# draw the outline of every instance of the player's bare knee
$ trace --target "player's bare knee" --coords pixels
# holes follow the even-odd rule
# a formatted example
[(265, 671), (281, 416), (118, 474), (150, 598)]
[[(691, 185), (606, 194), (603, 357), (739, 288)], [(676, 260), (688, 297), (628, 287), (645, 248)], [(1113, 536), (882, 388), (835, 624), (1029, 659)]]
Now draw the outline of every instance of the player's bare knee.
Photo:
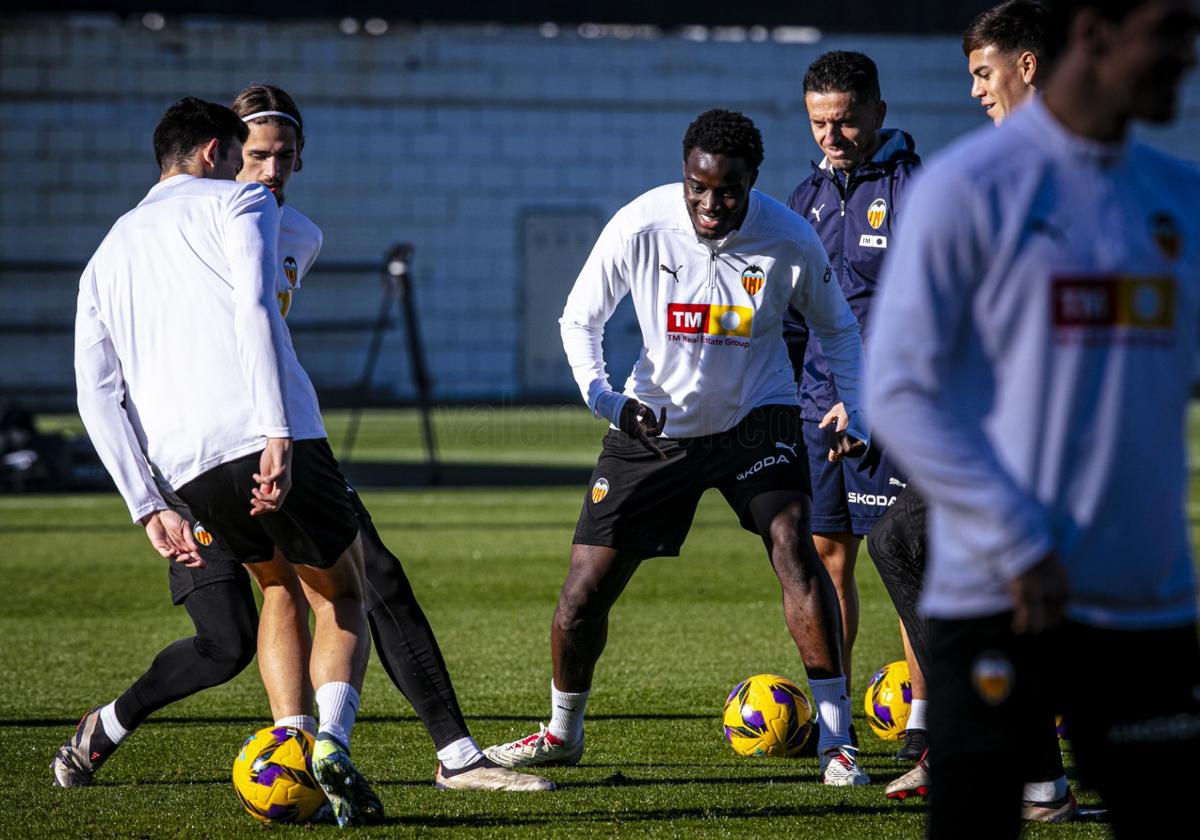
[(560, 602), (558, 608), (556, 608), (552, 622), (553, 630), (560, 633), (574, 633), (578, 632), (584, 628), (585, 623), (580, 617), (578, 613), (565, 606)]
[(574, 581), (569, 578), (563, 586), (553, 620), (554, 627), (560, 631), (576, 633), (587, 632), (589, 628), (602, 626), (611, 605), (611, 598), (602, 597), (602, 591), (595, 581)]
[(781, 584), (786, 592), (796, 592), (805, 596), (816, 587), (820, 576), (829, 577), (809, 538), (804, 534), (797, 534), (787, 540), (777, 543), (771, 554), (771, 561)]
[(769, 526), (769, 537), (773, 551), (797, 555), (803, 553), (804, 543), (809, 540), (809, 534), (802, 528), (803, 516), (803, 506), (797, 502), (786, 506), (773, 516)]
[(357, 563), (353, 553), (347, 550), (333, 565), (323, 568), (312, 566), (296, 566), (298, 575), (303, 584), (305, 595), (315, 608), (318, 601), (331, 601), (346, 599), (364, 602), (364, 580), (361, 571), (361, 552), (357, 557)]
[(583, 628), (587, 623), (588, 601), (586, 589), (576, 588), (569, 589), (564, 585), (553, 618), (553, 624), (555, 629), (566, 632), (574, 632)]

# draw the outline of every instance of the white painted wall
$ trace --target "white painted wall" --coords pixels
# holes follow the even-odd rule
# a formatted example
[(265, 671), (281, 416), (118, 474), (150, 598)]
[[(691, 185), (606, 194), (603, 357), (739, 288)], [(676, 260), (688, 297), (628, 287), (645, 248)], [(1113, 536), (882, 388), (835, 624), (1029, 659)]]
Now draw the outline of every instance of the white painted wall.
[[(441, 399), (499, 399), (519, 392), (521, 330), (556, 332), (555, 324), (524, 325), (518, 221), (525, 208), (592, 209), (605, 216), (647, 188), (678, 177), (683, 132), (694, 115), (714, 105), (744, 110), (763, 130), (767, 155), (758, 186), (782, 198), (806, 171), (815, 149), (806, 126), (800, 84), (809, 61), (828, 48), (860, 49), (878, 61), (891, 125), (911, 132), (926, 155), (986, 120), (968, 95), (969, 82), (956, 38), (831, 37), (812, 44), (698, 42), (675, 36), (648, 39), (582, 38), (573, 29), (547, 39), (535, 28), (466, 27), (392, 29), (383, 36), (343, 35), (334, 21), (274, 23), (192, 20), (170, 22), (162, 32), (102, 17), (6, 19), (0, 26), (0, 260), (71, 260), (83, 264), (114, 219), (138, 201), (157, 177), (149, 140), (157, 118), (171, 101), (188, 94), (224, 102), (251, 80), (278, 83), (294, 95), (305, 115), (308, 139), (304, 171), (293, 180), (288, 198), (325, 230), (324, 261), (373, 261), (396, 240), (414, 241), (421, 323)], [(0, 389), (72, 387), (69, 334), (0, 338)], [(0, 272), (0, 322), (64, 322), (73, 316), (75, 277)], [(319, 262), (292, 315), (297, 325), (312, 317), (371, 317), (379, 302), (376, 276), (322, 278)], [(365, 335), (299, 335), (302, 358), (321, 388), (345, 387), (356, 378), (366, 344)], [(1181, 122), (1156, 138), (1179, 155), (1200, 159), (1200, 86), (1190, 83)], [(401, 334), (390, 335), (376, 381), (398, 398), (412, 394)]]

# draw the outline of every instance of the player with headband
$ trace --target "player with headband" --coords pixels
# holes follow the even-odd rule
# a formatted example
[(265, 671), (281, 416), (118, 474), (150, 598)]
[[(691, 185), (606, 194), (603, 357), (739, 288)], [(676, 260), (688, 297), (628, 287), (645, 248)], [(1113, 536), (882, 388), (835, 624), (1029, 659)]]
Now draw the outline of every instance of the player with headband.
[[(201, 569), (170, 563), (169, 578), (174, 603), (186, 606), (196, 628), (195, 636), (175, 642), (160, 653), (149, 670), (116, 700), (87, 712), (73, 737), (61, 747), (52, 764), (56, 785), (85, 786), (120, 743), (152, 713), (173, 702), (234, 678), (254, 657), (257, 626), (260, 669), (276, 723), (315, 731), (313, 692), (301, 662), (307, 662), (308, 604), (300, 584), (281, 557), (252, 568), (264, 595), (261, 620), (257, 615), (247, 576), (241, 564), (205, 531), (199, 549), (207, 564)], [(397, 558), (386, 549), (357, 493), (347, 488), (362, 530), (366, 571), (368, 619), (380, 658), (391, 679), (412, 704), (434, 742), (439, 760), (435, 784), (444, 789), (550, 790), (553, 784), (539, 777), (498, 767), (484, 757), (469, 733), (434, 635)], [(289, 311), (293, 291), (316, 260), (322, 243), (321, 229), (285, 201), (285, 188), (292, 174), (302, 168), (304, 132), (301, 113), (287, 93), (270, 85), (251, 85), (240, 93), (231, 107), (250, 128), (238, 180), (263, 183), (280, 205), (278, 297), (284, 315)], [(163, 487), (165, 498), (191, 523), (196, 519), (178, 497)]]

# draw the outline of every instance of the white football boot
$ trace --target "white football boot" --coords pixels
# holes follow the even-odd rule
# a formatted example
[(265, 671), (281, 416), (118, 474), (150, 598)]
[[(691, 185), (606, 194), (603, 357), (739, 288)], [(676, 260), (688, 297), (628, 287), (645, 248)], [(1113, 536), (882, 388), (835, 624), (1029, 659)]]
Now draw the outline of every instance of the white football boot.
[(584, 740), (582, 736), (577, 743), (567, 743), (550, 733), (544, 724), (539, 724), (539, 732), (504, 744), (493, 745), (485, 749), (484, 753), (489, 759), (497, 764), (507, 768), (541, 765), (574, 765), (578, 763), (584, 751)]
[(542, 791), (555, 790), (553, 782), (535, 775), (517, 772), (497, 765), (494, 761), (485, 756), (467, 767), (454, 770), (447, 769), (439, 762), (435, 780), (435, 787), (442, 790)]
[(839, 745), (825, 750), (820, 757), (820, 764), (823, 784), (838, 786), (864, 785), (870, 783), (870, 778), (858, 765), (856, 759), (857, 749), (848, 745)]

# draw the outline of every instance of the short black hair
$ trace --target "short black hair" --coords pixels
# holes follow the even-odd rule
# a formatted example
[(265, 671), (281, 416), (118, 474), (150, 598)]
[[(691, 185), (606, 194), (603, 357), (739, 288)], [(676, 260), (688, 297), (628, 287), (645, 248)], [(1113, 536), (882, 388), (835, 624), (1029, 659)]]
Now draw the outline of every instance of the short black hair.
[(1051, 26), (1050, 13), (1043, 4), (1034, 0), (1007, 0), (1002, 3), (979, 14), (964, 31), (962, 38), (963, 55), (969, 56), (971, 52), (991, 46), (1005, 54), (1030, 52), (1041, 61), (1049, 57), (1049, 42)]
[(1067, 45), (1071, 22), (1078, 13), (1086, 8), (1092, 10), (1105, 19), (1114, 23), (1122, 22), (1130, 13), (1144, 4), (1147, 0), (1047, 0), (1046, 4), (1049, 11), (1049, 19), (1047, 49), (1051, 58), (1057, 56)]
[(303, 120), (299, 109), (293, 99), (282, 89), (273, 85), (253, 82), (240, 92), (232, 103), (232, 110), (243, 120), (250, 115), (262, 112), (274, 111), (286, 114), (293, 119), (273, 115), (258, 117), (253, 121), (257, 124), (271, 124), (282, 127), (290, 127), (295, 130), (298, 143), (303, 146), (304, 140)]
[(764, 151), (761, 133), (750, 119), (740, 112), (721, 109), (711, 109), (699, 115), (689, 126), (683, 140), (683, 155), (685, 162), (692, 149), (698, 149), (706, 153), (742, 159), (753, 170), (758, 171), (764, 158)]
[(194, 153), (198, 147), (214, 139), (218, 140), (220, 153), (224, 157), (234, 137), (244, 143), (250, 130), (233, 111), (225, 106), (191, 97), (185, 97), (169, 107), (160, 119), (154, 131), (153, 142), (156, 160), (162, 171), (184, 164)]
[(877, 68), (872, 59), (860, 52), (848, 51), (830, 51), (821, 55), (810, 64), (803, 81), (803, 93), (851, 93), (856, 103), (882, 101)]

